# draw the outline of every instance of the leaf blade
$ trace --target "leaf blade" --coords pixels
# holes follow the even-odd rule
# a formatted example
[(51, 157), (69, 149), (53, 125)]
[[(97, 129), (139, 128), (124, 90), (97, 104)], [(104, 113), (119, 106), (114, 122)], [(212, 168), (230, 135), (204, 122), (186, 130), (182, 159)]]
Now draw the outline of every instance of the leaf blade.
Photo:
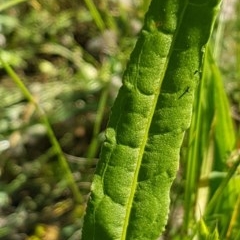
[[(101, 159), (98, 165), (92, 187), (92, 191), (85, 220), (83, 232), (83, 239), (156, 239), (163, 230), (166, 223), (169, 204), (169, 193), (171, 185), (175, 177), (178, 166), (179, 151), (185, 130), (189, 128), (194, 91), (199, 75), (195, 74), (196, 70), (200, 70), (203, 56), (202, 47), (207, 43), (211, 30), (216, 5), (198, 4), (203, 2), (196, 0), (191, 3), (187, 1), (168, 0), (158, 1), (153, 0), (146, 16), (144, 26), (131, 57), (123, 78), (123, 85), (114, 104), (106, 133), (106, 140), (101, 151)], [(204, 13), (208, 17), (203, 20), (197, 19)], [(210, 3), (220, 3), (214, 0)], [(179, 111), (184, 111), (180, 115)]]

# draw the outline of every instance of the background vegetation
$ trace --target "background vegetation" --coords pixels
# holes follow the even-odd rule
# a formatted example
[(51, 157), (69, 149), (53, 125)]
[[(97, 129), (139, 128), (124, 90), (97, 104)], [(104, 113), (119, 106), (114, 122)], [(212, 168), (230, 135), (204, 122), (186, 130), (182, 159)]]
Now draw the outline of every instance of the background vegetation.
[[(99, 148), (104, 138), (104, 131), (111, 106), (121, 82), (121, 77), (141, 25), (149, 1), (127, 1), (121, 0), (97, 1), (92, 5), (91, 1), (65, 0), (30, 0), (0, 0), (0, 54), (2, 63), (0, 67), (0, 206), (0, 239), (44, 239), (48, 240), (61, 239), (80, 239), (83, 214), (92, 176), (99, 152)], [(199, 85), (198, 99), (203, 100), (196, 102), (192, 127), (186, 137), (181, 156), (181, 167), (173, 188), (171, 212), (169, 222), (165, 235), (165, 239), (189, 239), (196, 231), (195, 211), (199, 212), (200, 206), (204, 201), (207, 207), (200, 207), (206, 210), (205, 218), (201, 219), (199, 238), (212, 234), (217, 225), (221, 239), (240, 239), (238, 231), (240, 224), (240, 184), (237, 172), (239, 152), (240, 90), (240, 2), (232, 0), (225, 0), (216, 29), (205, 69), (204, 80)], [(228, 104), (221, 83), (223, 83), (230, 103), (231, 119), (228, 114)], [(201, 186), (205, 186), (207, 192), (201, 193)], [(223, 106), (215, 116), (217, 106)], [(217, 195), (217, 201), (212, 197)]]

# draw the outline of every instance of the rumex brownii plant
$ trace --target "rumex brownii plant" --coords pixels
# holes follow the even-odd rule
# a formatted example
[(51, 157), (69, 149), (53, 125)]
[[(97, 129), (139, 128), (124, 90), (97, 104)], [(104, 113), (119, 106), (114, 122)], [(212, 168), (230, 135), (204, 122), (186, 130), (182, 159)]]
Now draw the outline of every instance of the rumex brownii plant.
[(83, 240), (93, 239), (98, 240), (123, 239), (157, 239), (164, 229), (169, 209), (169, 196), (170, 188), (178, 170), (180, 149), (185, 132), (190, 124), (195, 90), (200, 78), (205, 48), (211, 33), (213, 25), (221, 0), (194, 0), (190, 1), (168, 0), (152, 0), (144, 21), (144, 25), (123, 77), (123, 84), (113, 107), (106, 134), (106, 139), (103, 145), (100, 160), (97, 167), (93, 182), (83, 228)]

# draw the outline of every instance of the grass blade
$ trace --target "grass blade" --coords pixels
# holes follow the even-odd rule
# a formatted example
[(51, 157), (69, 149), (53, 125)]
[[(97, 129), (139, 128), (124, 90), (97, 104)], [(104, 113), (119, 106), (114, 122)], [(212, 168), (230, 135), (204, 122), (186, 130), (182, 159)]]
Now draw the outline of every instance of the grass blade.
[(231, 117), (229, 104), (225, 93), (220, 71), (216, 65), (211, 54), (210, 48), (208, 48), (206, 52), (206, 56), (204, 65), (203, 74), (197, 95), (194, 108), (194, 113), (192, 123), (189, 134), (189, 149), (186, 162), (187, 164), (187, 176), (185, 188), (185, 199), (184, 232), (187, 231), (195, 220), (200, 220), (208, 205), (209, 198), (214, 194), (220, 183), (223, 175), (225, 176), (226, 163), (235, 146), (236, 142), (235, 131)]

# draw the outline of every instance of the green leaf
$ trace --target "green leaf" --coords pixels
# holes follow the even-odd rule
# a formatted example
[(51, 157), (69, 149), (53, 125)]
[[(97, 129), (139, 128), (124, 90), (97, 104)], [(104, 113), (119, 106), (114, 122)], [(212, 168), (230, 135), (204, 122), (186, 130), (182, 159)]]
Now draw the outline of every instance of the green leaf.
[(123, 78), (123, 84), (114, 105), (106, 133), (106, 138), (94, 178), (83, 229), (83, 240), (108, 240), (140, 239), (149, 240), (157, 239), (165, 226), (169, 209), (169, 196), (170, 188), (175, 177), (179, 162), (179, 151), (184, 135), (185, 130), (189, 127), (195, 88), (199, 80), (205, 46), (209, 38), (216, 13), (219, 7), (220, 0), (194, 0), (190, 1), (168, 0), (153, 0), (146, 15), (144, 25), (132, 54)]

